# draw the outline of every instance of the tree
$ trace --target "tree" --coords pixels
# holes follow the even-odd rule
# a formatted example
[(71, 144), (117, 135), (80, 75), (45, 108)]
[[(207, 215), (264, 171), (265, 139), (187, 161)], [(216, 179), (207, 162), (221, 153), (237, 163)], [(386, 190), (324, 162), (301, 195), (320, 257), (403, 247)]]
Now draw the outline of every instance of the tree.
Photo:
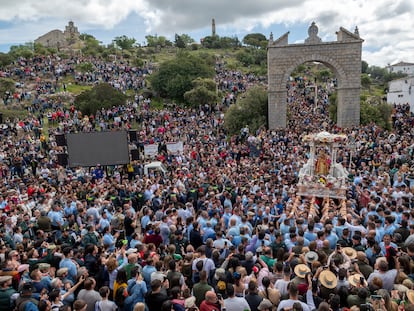
[(125, 35), (121, 36), (118, 36), (112, 41), (115, 42), (117, 46), (123, 50), (128, 50), (132, 48), (136, 42), (136, 39), (134, 38), (130, 38)]
[(204, 48), (220, 48), (220, 37), (216, 35), (212, 36), (207, 36), (202, 39), (201, 43)]
[(30, 58), (32, 55), (33, 57), (33, 50), (27, 45), (14, 45), (10, 47), (9, 54), (11, 55), (13, 59), (15, 59), (19, 57)]
[(148, 35), (145, 37), (147, 41), (147, 46), (152, 47), (156, 47), (160, 46), (161, 47), (172, 46), (172, 42), (168, 40), (167, 40), (165, 36), (160, 36), (154, 35), (156, 36)]
[(243, 43), (249, 46), (251, 46), (255, 48), (265, 48), (267, 44), (267, 39), (263, 34), (259, 33), (250, 33), (252, 34), (247, 34), (243, 39)]
[(94, 68), (94, 65), (92, 63), (88, 62), (84, 62), (80, 63), (80, 64), (76, 66), (76, 69), (83, 73), (90, 72), (92, 72)]
[(147, 42), (147, 46), (152, 47), (156, 47), (157, 45), (157, 36), (156, 36), (149, 35), (145, 36)]
[(367, 62), (362, 60), (361, 65), (361, 73), (367, 73), (368, 69), (369, 66)]
[(95, 114), (99, 110), (103, 108), (111, 108), (109, 107), (124, 105), (126, 100), (126, 96), (118, 90), (106, 83), (100, 83), (92, 88), (91, 90), (85, 91), (78, 95), (75, 99), (75, 107), (81, 111), (85, 115)]
[(220, 48), (236, 48), (240, 46), (240, 43), (237, 37), (237, 36), (233, 37), (220, 37), (219, 44), (220, 44)]
[(267, 63), (267, 54), (266, 50), (260, 50), (249, 48), (239, 51), (236, 55), (236, 59), (240, 62), (245, 66), (256, 65), (263, 65)]
[(199, 105), (203, 105), (215, 103), (218, 97), (217, 94), (215, 81), (212, 79), (202, 78), (198, 78), (192, 81), (193, 88), (191, 90), (184, 93), (184, 99), (193, 106), (196, 107)]
[(104, 51), (104, 49), (100, 44), (100, 42), (91, 35), (86, 34), (82, 34), (80, 37), (83, 42), (84, 42), (84, 46), (82, 49), (82, 53), (85, 55), (96, 56)]
[(180, 37), (178, 34), (175, 34), (175, 46), (178, 48), (186, 48), (186, 43), (185, 43), (183, 39), (182, 41), (181, 35)]
[[(367, 125), (371, 123), (374, 123), (381, 127), (389, 130), (391, 127), (390, 123), (390, 119), (392, 111), (392, 106), (386, 103), (383, 103), (380, 98), (368, 99), (362, 94), (360, 104), (360, 121), (361, 125)], [(334, 122), (337, 122), (337, 92), (333, 92), (329, 97), (329, 104), (328, 108), (330, 117)]]
[(85, 33), (81, 33), (83, 34), (79, 34), (81, 35), (79, 36), (80, 40), (84, 41), (91, 40), (96, 40), (96, 39), (93, 35)]
[(2, 97), (6, 92), (8, 92), (13, 93), (15, 90), (15, 81), (9, 78), (0, 78), (0, 93)]
[(41, 44), (39, 43), (34, 43), (33, 50), (34, 48), (34, 53), (37, 55), (47, 55), (48, 53), (48, 49)]
[(225, 124), (226, 128), (230, 134), (238, 134), (242, 128), (248, 125), (251, 131), (254, 132), (262, 126), (267, 126), (268, 104), (268, 96), (265, 88), (257, 86), (249, 89), (245, 94), (244, 98), (240, 99), (238, 103), (230, 106), (225, 115)]
[(364, 73), (362, 74), (361, 75), (361, 85), (365, 88), (369, 89), (371, 84), (372, 83), (371, 78), (368, 74)]
[(13, 59), (11, 55), (7, 53), (0, 53), (0, 68), (3, 67), (4, 67), (12, 63)]
[(316, 78), (318, 81), (325, 82), (327, 81), (327, 79), (332, 77), (332, 72), (328, 69), (321, 69), (316, 72)]
[(370, 103), (367, 101), (361, 101), (360, 111), (360, 121), (361, 125), (367, 125), (371, 123), (374, 123), (383, 128), (390, 130), (391, 128), (390, 122), (390, 118), (392, 111), (392, 106), (386, 103), (381, 103), (380, 101), (376, 103)]
[(175, 34), (175, 46), (179, 48), (185, 48), (193, 43), (194, 43), (194, 39), (192, 38), (187, 34), (183, 34), (181, 35)]
[(192, 89), (192, 81), (198, 77), (203, 78), (213, 78), (214, 74), (214, 70), (212, 66), (207, 65), (204, 59), (195, 55), (190, 54), (187, 52), (181, 52), (173, 59), (162, 63), (157, 71), (149, 77), (150, 79), (151, 87), (162, 97), (175, 99), (183, 101), (184, 99), (184, 93)]
[(184, 42), (186, 46), (191, 44), (195, 42), (195, 40), (187, 34), (183, 34), (181, 35), (180, 36), (181, 40)]

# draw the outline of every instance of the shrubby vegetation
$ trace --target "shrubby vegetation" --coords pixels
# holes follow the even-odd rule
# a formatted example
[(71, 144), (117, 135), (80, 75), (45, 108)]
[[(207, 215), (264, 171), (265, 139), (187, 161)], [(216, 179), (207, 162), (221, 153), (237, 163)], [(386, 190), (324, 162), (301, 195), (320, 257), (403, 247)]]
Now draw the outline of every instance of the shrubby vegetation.
[[(361, 96), (360, 109), (360, 121), (361, 125), (367, 125), (371, 123), (374, 123), (381, 127), (385, 129), (391, 129), (391, 120), (392, 106), (382, 101), (381, 98), (374, 98), (374, 100), (367, 100), (366, 96)], [(337, 93), (335, 92), (329, 96), (329, 115), (331, 119), (335, 122), (337, 121)]]
[(85, 115), (95, 114), (99, 109), (103, 108), (107, 109), (114, 106), (119, 106), (125, 104), (126, 96), (121, 92), (114, 88), (110, 85), (106, 83), (100, 83), (92, 88), (91, 90), (85, 91), (78, 95), (75, 99), (75, 107), (81, 111)]
[(152, 89), (162, 98), (168, 98), (177, 100), (180, 102), (184, 102), (184, 94), (192, 89), (193, 85), (193, 81), (197, 78), (214, 78), (214, 67), (207, 64), (205, 59), (189, 53), (184, 52), (179, 54), (173, 59), (162, 63), (154, 74), (150, 76), (150, 81)]
[(268, 113), (268, 98), (266, 89), (258, 86), (248, 90), (238, 102), (237, 104), (230, 106), (230, 107), (225, 115), (225, 124), (227, 131), (231, 134), (239, 134), (241, 129), (247, 125), (248, 125), (251, 131), (254, 132), (261, 127), (268, 125), (267, 119)]
[(192, 81), (193, 88), (190, 90), (184, 93), (184, 98), (187, 103), (194, 107), (198, 107), (200, 105), (204, 105), (214, 103), (218, 100), (218, 97), (216, 89), (216, 82), (212, 79), (198, 78)]

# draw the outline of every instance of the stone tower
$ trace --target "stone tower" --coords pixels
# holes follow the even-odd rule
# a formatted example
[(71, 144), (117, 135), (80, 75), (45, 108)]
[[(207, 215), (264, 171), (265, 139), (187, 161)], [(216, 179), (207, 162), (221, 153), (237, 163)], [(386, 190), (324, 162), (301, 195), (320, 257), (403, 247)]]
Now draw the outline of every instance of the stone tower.
[(216, 35), (216, 31), (215, 20), (213, 17), (212, 22), (212, 36), (215, 36)]

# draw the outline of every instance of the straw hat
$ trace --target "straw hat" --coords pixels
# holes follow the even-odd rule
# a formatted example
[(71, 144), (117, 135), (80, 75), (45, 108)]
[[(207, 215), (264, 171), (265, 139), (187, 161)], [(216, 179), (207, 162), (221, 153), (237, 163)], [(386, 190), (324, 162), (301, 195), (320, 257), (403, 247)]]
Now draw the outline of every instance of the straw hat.
[(258, 310), (262, 310), (271, 309), (273, 308), (273, 305), (271, 301), (267, 299), (263, 299), (257, 308)]
[(414, 290), (408, 290), (406, 293), (408, 299), (411, 304), (414, 304)]
[(356, 259), (357, 255), (357, 251), (351, 247), (344, 247), (343, 249), (342, 247), (342, 252), (346, 255), (351, 259)]
[(305, 255), (305, 259), (307, 263), (311, 263), (318, 260), (318, 254), (316, 252), (312, 251), (308, 251)]
[(409, 288), (402, 284), (394, 284), (393, 288), (394, 290), (398, 290), (401, 293), (407, 293), (408, 290), (409, 292)]
[(0, 276), (0, 284), (2, 284), (8, 281), (12, 280), (12, 276), (6, 275), (4, 276)]
[(328, 270), (324, 270), (320, 273), (319, 278), (319, 282), (325, 287), (331, 289), (336, 288), (337, 284), (337, 278), (334, 273)]
[(364, 279), (363, 284), (361, 284), (363, 287), (367, 287), (368, 285), (367, 281), (364, 277), (363, 275), (357, 273), (352, 275), (348, 278), (348, 282), (353, 286), (356, 287), (360, 285), (360, 282), (361, 278), (363, 278)]
[(305, 275), (310, 272), (310, 268), (307, 265), (303, 264), (299, 264), (295, 266), (294, 271), (295, 275), (300, 278), (305, 278)]
[(68, 272), (68, 268), (67, 267), (63, 267), (63, 268), (58, 269), (56, 273), (57, 277), (61, 277), (62, 276), (66, 273)]

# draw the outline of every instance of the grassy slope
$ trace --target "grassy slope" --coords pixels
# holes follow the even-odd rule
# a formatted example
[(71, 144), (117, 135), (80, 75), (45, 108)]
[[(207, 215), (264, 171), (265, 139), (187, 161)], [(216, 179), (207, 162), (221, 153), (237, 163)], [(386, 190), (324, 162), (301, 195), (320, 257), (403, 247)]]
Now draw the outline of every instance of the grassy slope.
[[(245, 67), (237, 60), (236, 55), (242, 48), (236, 49), (208, 49), (188, 50), (189, 53), (200, 55), (212, 55), (225, 64), (227, 68), (245, 73), (253, 72), (266, 75), (266, 68), (262, 68), (259, 66), (255, 66)], [(144, 49), (142, 53), (139, 53), (142, 60), (151, 61), (157, 66), (163, 62), (173, 59), (178, 51), (176, 48), (170, 48), (166, 49), (162, 49), (153, 54), (149, 54)], [(0, 104), (0, 113), (3, 113), (4, 118), (7, 117), (11, 118), (18, 117), (22, 117), (27, 114), (27, 110), (22, 107), (19, 107), (15, 105), (6, 107)], [(66, 82), (67, 91), (75, 95), (75, 96), (86, 90), (90, 90), (93, 86), (76, 84), (72, 77), (68, 77), (62, 82)], [(370, 88), (361, 90), (361, 95), (363, 95), (367, 98), (374, 97), (380, 97), (384, 96), (383, 88), (373, 83)], [(317, 70), (323, 70), (327, 68), (322, 65), (318, 65), (314, 66), (311, 66), (311, 75), (315, 75)], [(154, 99), (154, 105), (156, 108), (160, 108), (161, 103)], [(133, 91), (128, 91), (126, 95), (130, 97), (134, 96)], [(31, 103), (25, 103), (26, 107)], [(305, 65), (308, 66), (309, 62)]]

